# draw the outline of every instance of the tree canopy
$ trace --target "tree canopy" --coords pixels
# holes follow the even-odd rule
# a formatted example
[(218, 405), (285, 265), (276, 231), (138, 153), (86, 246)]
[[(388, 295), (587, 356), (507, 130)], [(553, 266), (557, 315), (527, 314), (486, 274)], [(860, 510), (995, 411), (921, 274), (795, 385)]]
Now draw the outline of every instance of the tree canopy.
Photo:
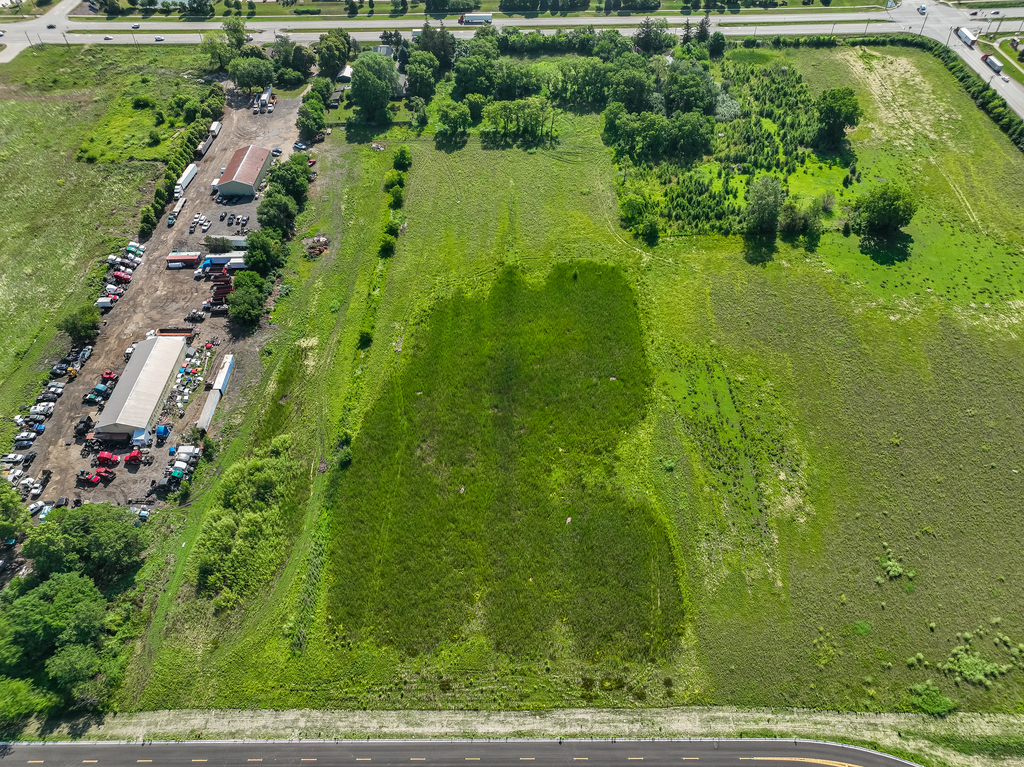
[(818, 116), (818, 130), (817, 134), (819, 142), (825, 147), (835, 147), (839, 145), (845, 136), (846, 129), (854, 127), (859, 123), (862, 111), (854, 91), (851, 87), (842, 87), (824, 91), (815, 104)]
[(274, 82), (275, 73), (272, 62), (264, 58), (259, 59), (239, 57), (233, 59), (228, 66), (228, 74), (237, 87), (243, 90), (250, 91), (257, 89), (263, 90)]
[(775, 176), (765, 174), (758, 177), (749, 185), (746, 195), (746, 219), (747, 231), (755, 233), (774, 233), (777, 229), (779, 216), (783, 205), (783, 193), (780, 182)]
[(386, 109), (392, 98), (398, 85), (398, 74), (391, 59), (380, 54), (371, 52), (361, 54), (353, 66), (352, 89), (352, 97), (357, 106), (371, 119), (386, 119), (387, 115)]
[(51, 511), (46, 524), (34, 528), (24, 548), (25, 556), (35, 560), (34, 569), (44, 578), (60, 573), (79, 572), (91, 578), (100, 586), (110, 586), (122, 575), (138, 564), (145, 545), (142, 530), (135, 526), (137, 519), (129, 510), (105, 504), (92, 504), (77, 508), (65, 507)]
[(865, 231), (872, 234), (888, 235), (894, 233), (909, 224), (917, 209), (917, 199), (907, 186), (896, 182), (888, 182), (874, 188), (857, 200), (856, 209), (860, 224)]
[(3, 481), (0, 485), (0, 543), (4, 543), (27, 529), (28, 516), (19, 495), (9, 483)]

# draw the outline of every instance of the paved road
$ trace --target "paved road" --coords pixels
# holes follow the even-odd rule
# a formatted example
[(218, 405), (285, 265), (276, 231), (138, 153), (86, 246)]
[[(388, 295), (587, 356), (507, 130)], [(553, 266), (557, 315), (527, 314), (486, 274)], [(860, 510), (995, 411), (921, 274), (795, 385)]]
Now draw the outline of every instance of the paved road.
[(763, 762), (765, 767), (792, 767), (813, 764), (829, 767), (906, 767), (910, 763), (876, 752), (826, 743), (782, 740), (654, 741), (567, 740), (563, 742), (528, 740), (524, 741), (403, 741), (203, 742), (127, 744), (92, 742), (68, 744), (11, 744), (0, 748), (0, 761), (6, 767), (77, 767), (88, 764), (97, 767), (272, 767), (318, 767), (396, 765), (407, 767), (417, 764), (467, 767), (472, 764), (529, 767), (548, 767), (567, 765), (578, 767), (681, 767), (684, 762), (693, 762), (693, 767), (744, 767), (740, 762)]
[[(962, 44), (953, 32), (954, 27), (964, 25), (977, 32), (1011, 32), (1024, 28), (1024, 7), (1004, 8), (995, 16), (991, 10), (981, 10), (973, 18), (969, 12), (926, 0), (927, 12), (924, 16), (917, 11), (920, 0), (908, 0), (900, 6), (884, 11), (861, 11), (814, 14), (799, 11), (766, 13), (722, 14), (713, 17), (715, 26), (728, 36), (777, 33), (796, 34), (840, 34), (906, 32), (925, 35), (948, 45), (970, 66), (992, 85), (1018, 116), (1024, 118), (1024, 86), (1011, 79), (1007, 82), (994, 74), (981, 59), (981, 52)], [(158, 19), (139, 22), (140, 30), (131, 31), (132, 21), (104, 22), (73, 21), (67, 17), (80, 4), (80, 0), (62, 0), (42, 17), (6, 24), (4, 41), (8, 47), (0, 53), (0, 63), (7, 63), (33, 43), (61, 44), (69, 40), (77, 44), (174, 44), (197, 43), (201, 41), (201, 30), (220, 30), (220, 21), (194, 22), (176, 22)], [(335, 27), (347, 29), (360, 41), (378, 40), (377, 30), (382, 26), (409, 31), (422, 25), (424, 16), (400, 18), (319, 19), (268, 23), (254, 19), (251, 24), (256, 42), (271, 42), (277, 29), (286, 26), (295, 42), (306, 43), (317, 40), (320, 32), (304, 31)], [(637, 18), (623, 17), (519, 18), (504, 20), (499, 17), (495, 20), (498, 27), (509, 24), (524, 28), (557, 26), (564, 28), (589, 25), (618, 28), (623, 34), (632, 34)], [(112, 34), (113, 40), (105, 42), (103, 33), (88, 33), (98, 23), (103, 30), (121, 30), (132, 34)], [(154, 40), (161, 31), (173, 28), (195, 30), (195, 34), (165, 34), (163, 43)], [(670, 28), (679, 29), (689, 16), (663, 16)], [(449, 24), (457, 37), (470, 38), (476, 30)], [(724, 23), (734, 23), (742, 18), (744, 26), (718, 26)], [(1016, 17), (1018, 21), (1003, 22), (1004, 17)], [(772, 26), (757, 26), (770, 21)]]

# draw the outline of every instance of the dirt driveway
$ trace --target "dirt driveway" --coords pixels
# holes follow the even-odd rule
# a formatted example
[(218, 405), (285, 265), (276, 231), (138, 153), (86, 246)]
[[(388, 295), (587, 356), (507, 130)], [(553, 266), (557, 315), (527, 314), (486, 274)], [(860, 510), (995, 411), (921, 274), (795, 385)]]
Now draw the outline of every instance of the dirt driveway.
[[(197, 419), (207, 395), (200, 388), (191, 399), (182, 418), (173, 413), (173, 433), (164, 448), (153, 448), (154, 462), (149, 466), (119, 467), (115, 481), (84, 489), (75, 485), (79, 469), (90, 468), (90, 457), (82, 456), (82, 439), (73, 435), (74, 426), (83, 414), (96, 415), (96, 408), (81, 403), (83, 397), (98, 382), (103, 371), (123, 372), (125, 350), (133, 342), (144, 339), (148, 331), (164, 327), (186, 325), (184, 318), (191, 310), (200, 308), (212, 290), (208, 281), (194, 278), (191, 269), (167, 270), (165, 257), (173, 250), (206, 252), (201, 243), (207, 236), (234, 236), (239, 229), (219, 220), (220, 210), (250, 216), (249, 229), (255, 229), (258, 198), (221, 208), (209, 192), (211, 182), (217, 179), (236, 149), (251, 144), (268, 148), (282, 147), (286, 157), (297, 137), (295, 120), (301, 99), (279, 100), (273, 114), (252, 115), (251, 97), (237, 92), (227, 83), (228, 96), (222, 131), (198, 166), (200, 170), (185, 194), (187, 201), (178, 223), (168, 228), (165, 215), (146, 244), (146, 253), (122, 299), (106, 314), (93, 353), (76, 380), (69, 381), (34, 448), (39, 454), (29, 473), (37, 477), (44, 468), (53, 473), (42, 500), (64, 497), (95, 502), (112, 502), (121, 505), (143, 505), (152, 482), (163, 477), (169, 458), (167, 447), (181, 442)], [(226, 317), (208, 317), (195, 328), (199, 336), (192, 346), (203, 347), (212, 342), (210, 367), (215, 373), (225, 353), (237, 356), (232, 387), (220, 408), (230, 408), (238, 399), (240, 385), (258, 365), (257, 341), (231, 324)], [(204, 213), (215, 222), (205, 236), (200, 230), (190, 235), (187, 227), (195, 213)]]

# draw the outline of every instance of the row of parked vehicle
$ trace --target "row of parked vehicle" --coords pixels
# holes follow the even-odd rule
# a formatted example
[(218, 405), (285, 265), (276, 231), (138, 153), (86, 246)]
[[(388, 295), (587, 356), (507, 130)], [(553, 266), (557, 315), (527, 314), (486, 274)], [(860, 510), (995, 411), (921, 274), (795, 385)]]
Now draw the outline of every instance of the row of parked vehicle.
[(130, 284), (135, 270), (142, 262), (146, 247), (136, 242), (130, 242), (122, 255), (109, 255), (106, 260), (108, 267), (107, 283), (101, 296), (95, 303), (98, 308), (105, 310), (112, 308)]

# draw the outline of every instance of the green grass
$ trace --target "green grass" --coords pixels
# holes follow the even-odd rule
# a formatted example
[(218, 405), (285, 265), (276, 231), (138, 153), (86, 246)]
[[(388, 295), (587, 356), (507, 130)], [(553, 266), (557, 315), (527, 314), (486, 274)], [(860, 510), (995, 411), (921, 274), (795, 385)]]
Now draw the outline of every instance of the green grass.
[[(790, 50), (767, 61), (796, 67), (814, 94), (841, 81), (856, 89), (866, 114), (849, 139), (864, 180), (838, 195), (837, 211), (814, 249), (781, 239), (754, 259), (741, 238), (680, 236), (645, 249), (619, 229), (612, 158), (599, 141), (596, 115), (562, 115), (554, 148), (492, 150), (474, 138), (454, 150), (403, 127), (381, 137), (336, 131), (318, 151), (320, 173), (299, 231), (331, 235), (332, 252), (316, 263), (294, 254), (285, 279), (294, 289), (275, 310), (264, 385), (255, 388), (233, 460), (281, 433), (292, 433), (312, 488), (274, 584), (224, 615), (193, 595), (195, 576), (181, 555), (121, 695), (121, 708), (209, 707), (482, 708), (696, 703), (909, 711), (926, 679), (964, 710), (1021, 712), (1024, 676), (1011, 649), (1024, 640), (1022, 557), (1016, 541), (1022, 465), (1024, 362), (1019, 331), (1024, 274), (1020, 222), (1024, 159), (937, 62), (921, 52), (894, 49)], [(923, 206), (902, 237), (881, 245), (842, 235), (838, 226), (856, 194), (891, 178), (912, 179)], [(369, 150), (369, 139), (411, 145), (414, 163), (406, 182), (407, 229), (386, 265), (376, 255), (390, 153)], [(805, 196), (838, 187), (844, 169), (815, 156), (789, 179), (792, 191)], [(989, 687), (969, 681), (992, 664), (1014, 666)], [(1016, 754), (1015, 743), (953, 745)], [(357, 338), (372, 315), (373, 344), (361, 348)], [(337, 463), (350, 436), (353, 463), (343, 471)], [(883, 571), (882, 559), (900, 561), (904, 575)]]

